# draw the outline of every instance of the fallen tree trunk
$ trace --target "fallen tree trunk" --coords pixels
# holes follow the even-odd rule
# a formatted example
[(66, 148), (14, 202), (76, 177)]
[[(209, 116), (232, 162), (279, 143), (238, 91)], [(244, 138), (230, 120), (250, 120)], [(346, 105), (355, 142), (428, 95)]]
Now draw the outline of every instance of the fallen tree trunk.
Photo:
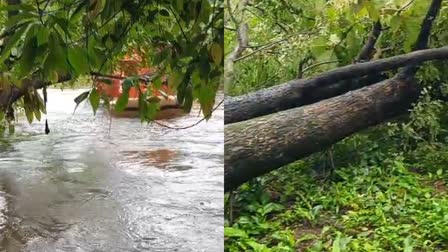
[(287, 110), (246, 121), (225, 125), (225, 192), (230, 190), (253, 178), (305, 157), (313, 153), (324, 150), (333, 144), (356, 132), (379, 123), (407, 111), (413, 102), (417, 100), (419, 91), (416, 81), (411, 77), (396, 77), (349, 93), (310, 105)]
[[(225, 124), (229, 124), (246, 120), (276, 112), (313, 103), (320, 100), (333, 97), (338, 94), (348, 91), (346, 83), (338, 83), (344, 80), (360, 77), (371, 74), (390, 70), (405, 66), (419, 64), (426, 61), (448, 59), (448, 47), (441, 47), (443, 48), (421, 50), (406, 54), (378, 60), (341, 67), (321, 74), (311, 79), (305, 79), (295, 80), (269, 88), (253, 92), (245, 95), (234, 97), (227, 97), (225, 103), (226, 112), (225, 115)], [(319, 90), (319, 92), (314, 91)]]

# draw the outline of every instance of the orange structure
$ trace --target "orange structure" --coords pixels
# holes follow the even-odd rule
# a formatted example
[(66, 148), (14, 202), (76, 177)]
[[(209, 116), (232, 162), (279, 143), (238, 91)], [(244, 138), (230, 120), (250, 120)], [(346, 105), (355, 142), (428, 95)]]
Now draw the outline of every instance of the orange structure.
[[(142, 76), (154, 74), (156, 73), (156, 69), (145, 66), (142, 63), (142, 58), (138, 54), (134, 53), (132, 56), (126, 55), (120, 62), (118, 69), (113, 73), (114, 76), (123, 78), (130, 76)], [(122, 93), (122, 79), (112, 79), (112, 84), (105, 83), (100, 81), (97, 84), (97, 90), (101, 93), (105, 94), (111, 98), (118, 98)], [(131, 87), (129, 93), (129, 99), (138, 98), (139, 94), (139, 90), (135, 87)], [(175, 94), (169, 88), (166, 83), (160, 88), (163, 92), (169, 95)], [(147, 92), (147, 85), (142, 81), (140, 84), (140, 92)], [(162, 94), (155, 87), (151, 86), (153, 96), (158, 96)]]
[[(164, 75), (162, 87), (158, 89), (149, 83), (141, 81), (139, 87), (131, 87), (129, 91), (129, 97), (127, 106), (125, 111), (116, 111), (112, 108), (110, 112), (112, 115), (120, 117), (138, 117), (139, 95), (140, 92), (146, 92), (149, 87), (151, 91), (151, 96), (160, 98), (159, 106), (159, 110), (155, 116), (155, 119), (168, 119), (184, 115), (185, 113), (181, 105), (178, 104), (173, 91), (169, 87)], [(122, 83), (126, 77), (133, 76), (148, 76), (156, 74), (157, 69), (145, 66), (141, 57), (134, 52), (131, 56), (127, 55), (119, 62), (119, 66), (111, 78), (111, 83), (109, 84), (99, 80), (97, 81), (96, 86), (99, 93), (107, 95), (112, 100), (110, 104), (114, 105), (123, 92), (122, 87)], [(164, 96), (161, 91), (165, 94)]]

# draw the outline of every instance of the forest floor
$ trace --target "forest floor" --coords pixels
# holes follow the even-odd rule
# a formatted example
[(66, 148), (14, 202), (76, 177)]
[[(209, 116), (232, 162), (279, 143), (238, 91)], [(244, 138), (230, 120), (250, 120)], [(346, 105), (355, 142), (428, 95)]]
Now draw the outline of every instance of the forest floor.
[(226, 198), (226, 251), (334, 251), (448, 251), (448, 169), (448, 140), (444, 129), (447, 124), (437, 117), (427, 117), (436, 114), (426, 111), (403, 123), (392, 123), (357, 134), (333, 146), (331, 150), (314, 155), (245, 184)]

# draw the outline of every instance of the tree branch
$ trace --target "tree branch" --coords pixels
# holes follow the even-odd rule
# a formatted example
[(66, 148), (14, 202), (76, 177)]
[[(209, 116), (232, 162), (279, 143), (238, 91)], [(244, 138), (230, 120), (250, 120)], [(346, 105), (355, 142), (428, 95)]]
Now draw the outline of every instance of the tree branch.
[[(230, 17), (236, 25), (237, 45), (234, 50), (230, 53), (226, 59), (225, 66), (226, 72), (224, 78), (224, 89), (226, 93), (229, 91), (233, 82), (233, 67), (235, 59), (239, 58), (249, 45), (248, 36), (248, 24), (244, 22), (238, 22), (232, 12), (231, 6), (230, 5), (230, 1), (227, 1), (228, 8)], [(249, 0), (241, 0), (239, 4), (238, 3), (238, 7), (242, 12), (241, 16), (245, 16), (243, 11), (246, 5), (248, 4)]]
[(248, 94), (235, 97), (226, 97), (225, 105), (226, 109), (225, 118), (225, 124), (237, 122), (291, 108), (303, 105), (306, 97), (313, 95), (309, 92), (320, 88), (328, 87), (332, 84), (344, 80), (351, 79), (375, 73), (382, 72), (413, 64), (418, 64), (426, 61), (448, 59), (448, 46), (435, 49), (429, 49), (417, 51), (406, 54), (383, 59), (376, 60), (369, 62), (349, 65), (338, 68), (322, 73), (311, 79), (297, 79), (273, 87), (252, 92)]
[[(31, 79), (27, 79), (23, 81), (22, 85), (19, 87), (13, 85), (8, 92), (4, 90), (0, 91), (0, 106), (4, 109), (8, 108), (12, 104), (18, 100), (26, 93), (28, 89), (32, 88), (33, 89), (40, 89), (44, 87), (44, 86), (48, 86), (63, 82), (69, 81), (73, 79), (73, 77), (69, 75), (59, 77), (57, 82), (53, 83), (44, 81), (36, 77)], [(126, 76), (120, 76), (105, 74), (93, 72), (89, 75), (106, 79), (116, 79), (123, 80), (129, 78)], [(138, 77), (140, 81), (147, 83), (151, 81), (151, 78), (156, 74), (146, 74)]]
[(374, 23), (372, 31), (370, 33), (366, 42), (361, 50), (355, 60), (355, 62), (368, 61), (372, 58), (372, 55), (375, 48), (375, 45), (381, 33), (382, 27), (381, 23), (379, 20)]
[[(432, 28), (433, 23), (437, 16), (440, 11), (441, 6), (443, 0), (433, 0), (423, 21), (421, 25), (421, 29), (416, 42), (413, 47), (413, 51), (418, 50), (426, 49), (428, 46), (429, 39)], [(400, 73), (402, 75), (408, 75), (415, 74), (418, 69), (418, 65), (414, 64), (403, 69)]]

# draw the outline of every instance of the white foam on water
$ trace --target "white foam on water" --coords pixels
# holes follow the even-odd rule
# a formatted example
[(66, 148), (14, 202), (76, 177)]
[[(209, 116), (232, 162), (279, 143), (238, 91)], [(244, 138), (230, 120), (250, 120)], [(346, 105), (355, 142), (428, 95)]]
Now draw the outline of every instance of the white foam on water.
[(78, 167), (74, 167), (72, 168), (67, 168), (67, 172), (72, 173), (80, 173), (84, 171), (85, 169), (86, 168)]
[(5, 215), (7, 208), (7, 202), (4, 193), (0, 191), (0, 232), (1, 232), (6, 224), (7, 219)]

